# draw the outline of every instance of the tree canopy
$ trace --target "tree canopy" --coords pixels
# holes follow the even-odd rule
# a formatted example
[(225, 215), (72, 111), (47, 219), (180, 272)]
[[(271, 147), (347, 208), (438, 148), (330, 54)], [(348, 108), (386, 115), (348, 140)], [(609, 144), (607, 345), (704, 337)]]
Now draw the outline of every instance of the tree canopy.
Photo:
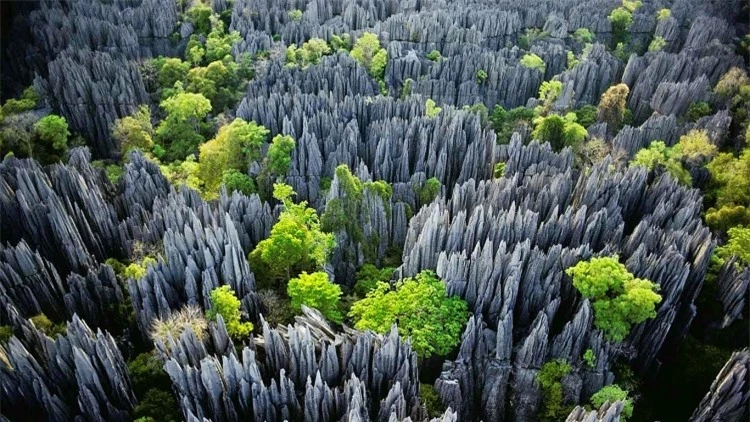
[(656, 293), (660, 287), (648, 280), (636, 278), (614, 257), (600, 257), (585, 261), (581, 261), (565, 271), (568, 276), (572, 277), (574, 287), (586, 298), (591, 299), (595, 317), (594, 322), (596, 327), (600, 329), (610, 341), (622, 341), (629, 333), (632, 326), (656, 316), (655, 307), (661, 300), (661, 296)]
[(445, 285), (432, 271), (424, 270), (414, 277), (401, 280), (393, 288), (387, 283), (379, 282), (374, 290), (370, 291), (365, 298), (354, 303), (349, 314), (355, 321), (355, 328), (362, 330), (368, 329), (380, 333), (387, 333), (393, 324), (397, 324), (401, 336), (411, 338), (413, 348), (420, 357), (428, 357), (434, 355), (446, 355), (459, 343), (462, 330), (468, 316), (466, 302), (457, 297), (448, 297)]
[(217, 315), (221, 315), (230, 336), (240, 339), (248, 336), (253, 329), (253, 324), (249, 322), (241, 322), (240, 301), (236, 296), (234, 291), (227, 284), (214, 289), (211, 293), (210, 299), (211, 307), (206, 313), (207, 318), (214, 321), (217, 319)]
[(299, 312), (302, 305), (316, 309), (328, 319), (335, 322), (340, 323), (344, 317), (338, 307), (340, 298), (342, 294), (341, 288), (336, 284), (329, 281), (328, 274), (324, 272), (316, 272), (309, 274), (303, 271), (299, 276), (290, 280), (287, 287), (287, 292), (291, 301), (291, 306), (294, 311)]

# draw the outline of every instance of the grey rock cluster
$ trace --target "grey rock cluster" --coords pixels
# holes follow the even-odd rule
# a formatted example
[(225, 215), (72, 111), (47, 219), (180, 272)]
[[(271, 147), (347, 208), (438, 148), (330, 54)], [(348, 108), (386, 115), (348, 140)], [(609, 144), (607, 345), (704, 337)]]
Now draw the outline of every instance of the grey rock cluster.
[(750, 352), (745, 349), (738, 352), (733, 353), (712, 384), (710, 390), (702, 400), (691, 417), (689, 421), (736, 420), (740, 420), (748, 411), (748, 370), (750, 370)]

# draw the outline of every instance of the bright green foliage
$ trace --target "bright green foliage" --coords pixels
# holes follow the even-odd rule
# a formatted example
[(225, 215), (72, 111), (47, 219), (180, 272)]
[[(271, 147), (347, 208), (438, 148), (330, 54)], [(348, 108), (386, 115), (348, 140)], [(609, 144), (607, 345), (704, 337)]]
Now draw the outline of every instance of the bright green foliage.
[(167, 161), (184, 160), (188, 155), (195, 153), (199, 144), (203, 141), (203, 137), (198, 131), (202, 122), (211, 110), (211, 103), (206, 97), (200, 94), (181, 92), (162, 101), (160, 105), (167, 113), (166, 118), (160, 123), (155, 132), (157, 142), (167, 149), (164, 157)]
[[(202, 193), (204, 184), (199, 175), (200, 167), (196, 161), (194, 155), (190, 155), (183, 161), (179, 161), (171, 163), (167, 165), (160, 165), (160, 169), (163, 174), (172, 185), (179, 186), (183, 185)], [(156, 155), (157, 144), (154, 150)]]
[(688, 186), (692, 184), (692, 179), (689, 172), (681, 165), (682, 155), (680, 148), (669, 148), (661, 141), (654, 141), (646, 148), (642, 149), (638, 152), (630, 163), (630, 167), (639, 166), (646, 167), (650, 172), (656, 170), (666, 171), (681, 183)]
[(183, 81), (186, 77), (190, 68), (190, 64), (188, 62), (184, 62), (178, 58), (166, 58), (160, 57), (153, 62), (158, 74), (157, 80), (161, 88), (172, 88), (176, 82)]
[(442, 56), (438, 50), (432, 50), (431, 52), (426, 55), (426, 58), (431, 61), (436, 62), (440, 60)]
[(241, 39), (239, 33), (235, 31), (229, 33), (225, 33), (223, 22), (217, 18), (212, 16), (211, 20), (212, 28), (206, 39), (205, 48), (205, 57), (206, 61), (211, 62), (219, 60), (224, 60), (226, 56), (230, 55), (232, 45)]
[(671, 10), (667, 8), (662, 8), (657, 12), (656, 17), (657, 15), (657, 20), (662, 21), (670, 18), (671, 16)]
[(597, 121), (598, 113), (597, 107), (589, 104), (588, 104), (575, 111), (577, 118), (577, 122), (586, 129)]
[(595, 319), (594, 323), (605, 335), (610, 341), (622, 341), (629, 333), (632, 326), (656, 316), (655, 307), (661, 300), (661, 296), (656, 293), (660, 287), (648, 280), (635, 278), (624, 265), (618, 262), (616, 257), (600, 257), (585, 261), (581, 261), (566, 270), (566, 274), (573, 279), (573, 285), (584, 297), (590, 299), (594, 310)]
[(20, 99), (9, 99), (0, 109), (0, 121), (2, 121), (4, 117), (12, 114), (16, 114), (35, 109), (39, 100), (38, 94), (36, 92), (33, 87), (27, 87), (24, 91)]
[(56, 338), (58, 334), (62, 335), (66, 334), (66, 324), (56, 324), (50, 320), (44, 313), (29, 318), (36, 328), (43, 332), (46, 335), (53, 338)]
[(543, 81), (539, 90), (539, 99), (542, 103), (540, 107), (539, 114), (546, 115), (552, 107), (553, 104), (557, 99), (561, 93), (563, 87), (562, 82), (555, 80), (550, 81)]
[(673, 148), (681, 155), (683, 159), (692, 165), (701, 165), (716, 155), (718, 151), (717, 147), (711, 143), (706, 130), (693, 130), (680, 137), (679, 143)]
[(563, 402), (563, 396), (562, 379), (570, 373), (571, 367), (564, 359), (557, 359), (545, 363), (537, 374), (537, 378), (542, 394), (542, 408), (539, 414), (540, 420), (545, 421), (559, 421), (564, 419), (570, 410)]
[(35, 136), (38, 141), (35, 145), (34, 158), (36, 158), (44, 163), (49, 163), (58, 161), (66, 154), (68, 147), (68, 138), (70, 135), (67, 122), (65, 118), (57, 115), (47, 115), (35, 123), (33, 127)]
[(287, 292), (291, 301), (291, 306), (294, 311), (300, 312), (302, 305), (316, 309), (325, 317), (333, 322), (340, 323), (344, 317), (338, 307), (340, 298), (342, 294), (341, 288), (336, 284), (329, 281), (327, 273), (323, 272), (315, 272), (310, 274), (303, 272), (296, 278), (292, 278), (289, 282), (287, 288)]
[(622, 4), (625, 9), (632, 13), (636, 11), (643, 4), (641, 0), (622, 0)]
[(197, 33), (201, 33), (207, 36), (211, 29), (211, 23), (210, 19), (213, 13), (211, 7), (200, 3), (198, 3), (189, 9), (186, 14), (187, 18), (193, 25)]
[(252, 178), (251, 178), (246, 174), (234, 169), (224, 170), (222, 174), (222, 183), (226, 188), (228, 193), (230, 193), (236, 190), (246, 195), (250, 195), (256, 192), (256, 186)]
[(538, 117), (535, 121), (536, 126), (532, 134), (532, 138), (549, 142), (555, 151), (561, 151), (565, 146), (575, 147), (581, 143), (587, 135), (586, 129), (576, 122), (576, 117), (574, 113), (569, 113), (564, 117), (556, 114), (552, 114), (545, 117)]
[(194, 66), (199, 66), (203, 61), (205, 57), (206, 52), (203, 44), (200, 39), (197, 35), (193, 34), (190, 38), (185, 50), (185, 55), (187, 60)]
[(524, 50), (528, 50), (533, 43), (538, 40), (542, 40), (548, 38), (549, 34), (541, 29), (537, 28), (527, 28), (525, 34), (519, 37), (518, 42), (518, 47)]
[(387, 53), (385, 49), (380, 47), (380, 41), (375, 33), (365, 32), (360, 38), (356, 40), (355, 44), (350, 53), (353, 58), (358, 61), (361, 65), (367, 69), (371, 76), (377, 79), (382, 80), (387, 62)]
[(485, 70), (481, 69), (478, 69), (475, 74), (475, 78), (478, 84), (481, 84), (485, 82), (488, 77), (488, 75)]
[(533, 53), (528, 53), (523, 56), (520, 61), (520, 64), (525, 67), (532, 69), (536, 69), (541, 72), (545, 72), (546, 66), (542, 58), (537, 55)]
[[(247, 122), (237, 117), (231, 124), (223, 126), (219, 129), (216, 137), (200, 146), (200, 164), (199, 175), (204, 184), (205, 192), (209, 198), (217, 195), (226, 171), (231, 170), (242, 172), (247, 170), (249, 162), (260, 159), (261, 148), (269, 132), (265, 127), (258, 125), (254, 122)], [(234, 181), (239, 181), (236, 175)]]
[(318, 64), (323, 56), (330, 55), (333, 51), (324, 39), (317, 38), (313, 38), (303, 44), (298, 48), (293, 44), (286, 48), (286, 64), (292, 66), (297, 65), (305, 67), (311, 64)]
[(418, 193), (419, 199), (421, 204), (427, 204), (433, 201), (437, 196), (440, 192), (442, 185), (438, 179), (434, 177), (426, 180), (420, 189)]
[(288, 12), (288, 15), (291, 21), (299, 21), (301, 20), (303, 16), (303, 12), (301, 10), (297, 9), (293, 9)]
[(173, 394), (167, 390), (152, 388), (147, 391), (133, 411), (133, 417), (137, 420), (168, 422), (172, 422), (181, 421), (183, 418)]
[(428, 98), (425, 103), (425, 114), (427, 118), (433, 118), (437, 116), (442, 110), (442, 108), (441, 107), (437, 107), (434, 101), (434, 100)]
[(402, 337), (411, 337), (412, 346), (418, 355), (424, 358), (434, 355), (445, 356), (459, 343), (462, 330), (468, 316), (466, 302), (457, 297), (448, 297), (444, 283), (432, 272), (427, 270), (421, 272), (414, 278), (405, 279), (398, 282), (393, 290), (388, 283), (378, 283), (376, 289), (372, 291), (363, 299), (354, 303), (349, 314), (355, 321), (355, 328), (362, 330), (370, 330), (380, 333), (387, 333), (396, 322)]
[(695, 122), (701, 118), (710, 115), (713, 111), (711, 106), (707, 102), (703, 101), (698, 101), (691, 103), (685, 116), (687, 120), (691, 122)]
[(251, 266), (257, 278), (271, 280), (283, 277), (287, 280), (302, 271), (316, 270), (322, 267), (330, 251), (335, 245), (333, 235), (321, 231), (319, 219), (316, 210), (308, 207), (305, 201), (295, 205), (290, 198), (295, 194), (292, 188), (285, 184), (274, 184), (274, 198), (282, 202), (284, 209), (281, 213), (278, 221), (271, 230), (270, 236), (259, 243), (250, 255)]
[(744, 69), (733, 67), (723, 75), (714, 88), (714, 93), (720, 96), (728, 98), (738, 95), (743, 86), (750, 84), (750, 79)]
[(291, 164), (291, 156), (297, 144), (291, 136), (276, 135), (272, 140), (267, 153), (268, 165), (268, 169), (273, 173), (280, 176), (285, 175)]
[(244, 82), (238, 76), (238, 65), (231, 60), (217, 61), (210, 62), (207, 67), (195, 67), (188, 72), (186, 82), (185, 91), (201, 94), (211, 101), (212, 109), (216, 111), (221, 111), (231, 106), (240, 98)]
[(150, 151), (153, 146), (153, 142), (152, 138), (153, 130), (150, 113), (147, 105), (142, 105), (134, 114), (115, 121), (112, 128), (112, 136), (120, 145), (121, 154), (124, 155), (131, 150), (135, 149), (139, 149), (145, 152)]
[(134, 262), (125, 267), (122, 271), (122, 275), (126, 280), (131, 278), (136, 280), (141, 278), (145, 276), (147, 272), (148, 267), (156, 264), (158, 262), (152, 257), (148, 256), (143, 258), (140, 262)]
[(629, 28), (632, 22), (632, 13), (626, 7), (618, 7), (612, 11), (608, 17), (612, 27), (613, 41), (615, 45), (619, 43), (625, 43), (629, 36)]
[(573, 38), (576, 42), (584, 44), (589, 43), (593, 43), (595, 39), (594, 35), (588, 28), (582, 27), (584, 28), (578, 28), (573, 34)]
[(497, 141), (500, 145), (509, 143), (513, 132), (521, 131), (526, 127), (530, 127), (533, 119), (536, 117), (536, 113), (533, 109), (524, 107), (519, 107), (506, 111), (501, 105), (495, 105), (489, 117), (490, 124), (495, 131), (497, 136)]
[(446, 409), (442, 403), (433, 385), (420, 383), (419, 390), (419, 397), (427, 410), (429, 418), (440, 418), (444, 413)]
[(214, 289), (211, 293), (210, 299), (211, 303), (211, 307), (206, 313), (208, 320), (216, 321), (217, 315), (221, 315), (225, 323), (228, 334), (234, 338), (239, 339), (247, 337), (254, 328), (252, 323), (248, 322), (241, 322), (240, 301), (236, 296), (234, 291), (227, 284)]
[(329, 40), (329, 44), (333, 51), (337, 52), (338, 51), (348, 51), (352, 48), (351, 43), (351, 37), (347, 34), (343, 34), (342, 36), (332, 35)]
[(648, 50), (650, 52), (658, 52), (662, 50), (667, 46), (667, 42), (666, 41), (663, 37), (659, 36), (655, 36), (649, 45)]
[(720, 247), (716, 248), (715, 254), (722, 260), (727, 260), (733, 256), (737, 256), (741, 263), (746, 265), (750, 265), (750, 228), (745, 228), (741, 226), (736, 227), (732, 227), (728, 229), (728, 239), (727, 243)]
[(505, 176), (507, 163), (505, 162), (500, 162), (495, 165), (493, 172), (493, 176), (496, 178), (501, 178)]
[(567, 51), (567, 69), (569, 70), (574, 68), (580, 62), (573, 52), (574, 51)]
[(388, 282), (395, 271), (395, 268), (391, 267), (387, 267), (380, 269), (371, 264), (366, 264), (356, 273), (356, 282), (353, 289), (356, 295), (360, 297), (365, 297), (368, 293), (376, 288), (379, 282)]
[(625, 421), (632, 416), (633, 410), (633, 404), (632, 400), (628, 398), (628, 392), (624, 390), (619, 386), (614, 384), (603, 387), (591, 397), (591, 403), (594, 408), (598, 409), (606, 402), (614, 403), (616, 401), (622, 401), (624, 405), (620, 418), (621, 421)]
[(583, 359), (586, 364), (590, 369), (594, 369), (596, 365), (597, 360), (595, 355), (592, 349), (588, 349), (584, 352)]
[(12, 326), (6, 325), (0, 325), (0, 344), (7, 344), (7, 343), (12, 336), (13, 334), (12, 330)]
[(712, 227), (724, 230), (736, 225), (750, 226), (750, 149), (745, 149), (737, 159), (730, 153), (720, 153), (706, 166), (711, 174), (712, 181), (715, 185), (715, 197), (716, 201), (713, 207), (706, 212), (706, 222)]
[(625, 83), (609, 87), (602, 95), (598, 108), (598, 119), (608, 124), (608, 128), (613, 132), (619, 130), (623, 123), (627, 98), (629, 94), (629, 88)]

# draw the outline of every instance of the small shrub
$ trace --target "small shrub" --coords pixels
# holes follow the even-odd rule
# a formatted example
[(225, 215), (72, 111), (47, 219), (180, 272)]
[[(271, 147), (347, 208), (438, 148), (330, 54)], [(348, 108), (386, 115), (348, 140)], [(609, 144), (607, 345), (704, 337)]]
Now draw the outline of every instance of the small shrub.
[(228, 192), (238, 191), (248, 196), (256, 192), (256, 187), (254, 181), (246, 174), (234, 169), (224, 170), (222, 177), (222, 183), (226, 188)]
[(9, 341), (13, 334), (12, 330), (12, 326), (6, 325), (0, 325), (0, 343), (5, 344)]
[(254, 328), (252, 323), (248, 322), (241, 322), (240, 301), (236, 296), (234, 291), (227, 284), (214, 289), (211, 293), (210, 299), (211, 307), (206, 313), (208, 320), (216, 321), (217, 315), (221, 315), (225, 323), (228, 334), (234, 338), (239, 339), (247, 337)]
[(575, 111), (577, 118), (578, 123), (585, 128), (587, 128), (596, 122), (598, 117), (598, 112), (597, 108), (598, 107), (588, 104)]
[(174, 313), (165, 319), (155, 319), (152, 324), (150, 332), (150, 337), (154, 342), (159, 341), (166, 343), (170, 335), (173, 339), (177, 340), (182, 333), (189, 327), (199, 340), (204, 338), (208, 325), (202, 311), (199, 307), (189, 305)]
[(325, 317), (330, 320), (339, 323), (343, 320), (343, 316), (338, 307), (342, 292), (339, 286), (329, 281), (328, 276), (325, 272), (317, 272), (309, 274), (303, 271), (299, 276), (290, 280), (287, 287), (287, 292), (290, 298), (292, 309), (296, 312), (300, 312), (302, 305), (316, 309)]
[(587, 349), (583, 355), (583, 359), (586, 364), (590, 369), (594, 369), (596, 365), (597, 360), (595, 355), (592, 349)]
[(594, 42), (595, 38), (594, 34), (587, 28), (583, 27), (584, 28), (579, 28), (573, 33), (573, 38), (576, 42), (585, 44)]
[(620, 418), (624, 422), (633, 415), (633, 402), (628, 397), (628, 392), (624, 390), (616, 384), (606, 386), (601, 389), (591, 397), (591, 401), (593, 408), (598, 410), (604, 403), (608, 401), (613, 404), (616, 401), (622, 401), (624, 405)]
[(667, 8), (662, 8), (657, 12), (656, 16), (658, 21), (668, 20), (671, 16), (671, 10)]
[(420, 189), (419, 193), (419, 197), (421, 204), (427, 204), (433, 201), (438, 195), (440, 191), (442, 185), (438, 179), (434, 177), (426, 180)]
[(133, 387), (134, 391), (138, 397), (142, 397), (149, 389), (154, 388), (165, 390), (170, 390), (172, 386), (171, 380), (166, 372), (163, 368), (163, 364), (158, 357), (151, 352), (148, 352), (140, 354), (128, 364), (128, 371)]
[(431, 61), (436, 62), (440, 60), (442, 56), (438, 50), (432, 50), (431, 52), (426, 55), (426, 58)]
[(667, 43), (664, 38), (660, 36), (655, 36), (649, 45), (648, 50), (650, 52), (658, 52), (664, 49), (667, 45)]
[(427, 118), (435, 118), (442, 111), (442, 107), (437, 107), (435, 102), (431, 99), (427, 99), (425, 103), (425, 114)]
[(563, 403), (563, 396), (562, 379), (570, 373), (571, 367), (564, 359), (555, 359), (544, 364), (537, 374), (537, 378), (542, 392), (542, 408), (539, 415), (541, 421), (556, 421), (563, 420), (570, 411)]
[(480, 69), (476, 71), (475, 76), (477, 83), (480, 84), (484, 83), (488, 77), (488, 74), (482, 69)]
[(493, 172), (493, 176), (496, 178), (501, 178), (505, 176), (507, 163), (505, 162), (500, 162), (495, 165)]
[(650, 144), (648, 148), (644, 148), (637, 152), (630, 164), (631, 167), (638, 166), (646, 167), (652, 173), (654, 170), (665, 171), (681, 183), (687, 186), (692, 185), (692, 179), (690, 173), (684, 169), (681, 163), (682, 157), (682, 153), (680, 148), (672, 148), (668, 147), (661, 141), (655, 141)]
[(427, 410), (429, 418), (439, 418), (444, 414), (446, 407), (442, 403), (433, 385), (421, 383), (419, 387), (419, 397)]
[(295, 9), (288, 12), (288, 15), (291, 21), (299, 21), (301, 20), (303, 16), (303, 12), (299, 9)]
[(713, 111), (711, 106), (707, 102), (703, 101), (698, 101), (691, 103), (685, 116), (687, 120), (691, 122), (695, 122), (701, 118), (710, 115)]
[(615, 45), (622, 43), (624, 44), (629, 37), (629, 28), (632, 23), (632, 12), (624, 7), (618, 7), (612, 11), (608, 17), (612, 27), (613, 41)]
[(541, 72), (545, 72), (546, 67), (545, 63), (543, 59), (537, 55), (533, 53), (528, 53), (523, 56), (520, 61), (521, 65), (527, 68), (539, 70)]
[(365, 264), (357, 273), (355, 278), (356, 282), (353, 289), (356, 295), (360, 297), (364, 297), (371, 291), (377, 287), (378, 282), (388, 282), (395, 271), (395, 268), (391, 267), (387, 267), (380, 269), (372, 264)]
[(174, 396), (169, 391), (165, 391), (160, 389), (152, 388), (145, 393), (144, 397), (140, 400), (139, 404), (134, 407), (133, 414), (134, 418), (144, 418), (148, 420), (156, 420), (166, 422), (174, 422), (182, 420), (182, 416)]
[(716, 248), (715, 254), (723, 261), (728, 259), (736, 255), (740, 262), (746, 265), (750, 265), (750, 228), (740, 227), (733, 227), (728, 229), (728, 241), (722, 246)]
[(38, 329), (48, 336), (54, 338), (59, 334), (62, 335), (66, 334), (66, 328), (65, 324), (56, 324), (50, 320), (46, 315), (42, 313), (37, 315), (30, 318), (30, 320), (34, 325)]

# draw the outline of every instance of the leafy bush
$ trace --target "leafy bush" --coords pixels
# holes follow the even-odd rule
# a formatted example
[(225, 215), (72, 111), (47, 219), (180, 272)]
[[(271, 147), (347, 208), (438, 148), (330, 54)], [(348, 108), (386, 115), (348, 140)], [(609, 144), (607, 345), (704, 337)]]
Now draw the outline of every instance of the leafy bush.
[(190, 63), (184, 62), (178, 58), (168, 58), (160, 57), (154, 60), (154, 66), (157, 73), (157, 80), (160, 88), (172, 88), (176, 82), (184, 81), (190, 69)]
[(671, 10), (667, 8), (662, 8), (657, 12), (656, 16), (658, 21), (662, 21), (670, 18), (671, 16)]
[(549, 112), (553, 104), (557, 99), (561, 93), (563, 87), (562, 82), (555, 80), (550, 81), (544, 81), (541, 85), (539, 91), (539, 99), (542, 103), (540, 113), (538, 114), (544, 115)]
[(475, 77), (478, 84), (481, 84), (485, 82), (488, 76), (488, 74), (482, 69), (476, 70)]
[(434, 101), (434, 100), (428, 98), (425, 103), (425, 114), (427, 118), (434, 118), (442, 111), (442, 107), (437, 107), (435, 102)]
[(519, 107), (506, 111), (501, 105), (495, 105), (489, 119), (491, 126), (495, 130), (498, 144), (507, 144), (514, 132), (521, 131), (525, 127), (530, 127), (534, 118), (536, 117), (536, 112), (532, 109), (524, 107)]
[(348, 34), (344, 34), (340, 36), (333, 34), (329, 39), (329, 43), (333, 51), (348, 51), (352, 48), (351, 43), (351, 38)]
[(621, 128), (625, 118), (626, 103), (629, 92), (629, 88), (624, 82), (607, 89), (602, 95), (598, 108), (598, 119), (607, 123), (609, 131), (616, 132)]
[(589, 104), (588, 104), (575, 111), (577, 117), (577, 121), (582, 127), (587, 128), (597, 122), (598, 114), (597, 107)]
[(200, 125), (212, 109), (210, 101), (202, 94), (179, 92), (161, 102), (160, 106), (166, 111), (167, 115), (158, 126), (155, 133), (157, 142), (167, 150), (163, 157), (168, 161), (184, 160), (188, 155), (197, 153), (197, 147), (205, 139), (199, 132)]
[(434, 177), (426, 180), (420, 189), (418, 193), (419, 199), (421, 204), (426, 204), (430, 203), (437, 197), (440, 192), (442, 185), (438, 179)]
[(638, 166), (646, 167), (650, 172), (657, 171), (665, 171), (681, 183), (688, 186), (692, 185), (692, 179), (690, 173), (681, 165), (682, 153), (679, 148), (669, 148), (661, 141), (655, 141), (650, 144), (648, 148), (644, 148), (637, 152), (630, 164), (631, 167)]
[(135, 149), (139, 149), (145, 152), (150, 151), (154, 144), (152, 139), (153, 129), (151, 122), (151, 115), (148, 106), (142, 105), (134, 114), (115, 121), (112, 128), (112, 137), (119, 142), (121, 154), (124, 155), (131, 150)]
[(629, 37), (629, 28), (632, 23), (632, 13), (626, 7), (618, 7), (612, 11), (608, 17), (612, 27), (613, 41), (615, 45), (619, 43), (625, 43)]
[(28, 319), (34, 324), (34, 326), (46, 335), (53, 338), (57, 337), (57, 335), (66, 335), (66, 324), (56, 324), (49, 319), (45, 314), (42, 313)]
[(361, 37), (357, 39), (350, 53), (350, 55), (364, 67), (374, 79), (382, 80), (384, 75), (388, 57), (385, 49), (380, 47), (380, 41), (375, 33), (365, 32)]
[(123, 269), (122, 274), (123, 278), (127, 279), (131, 279), (137, 280), (145, 276), (147, 272), (148, 267), (156, 264), (158, 262), (152, 257), (148, 256), (143, 258), (140, 262), (134, 262), (128, 265)]
[(594, 34), (587, 28), (583, 27), (575, 30), (573, 34), (573, 38), (576, 42), (581, 43), (593, 43), (595, 39)]
[(528, 50), (533, 43), (538, 40), (542, 40), (548, 38), (549, 34), (541, 29), (537, 28), (527, 28), (525, 34), (525, 35), (519, 37), (518, 42), (518, 47), (524, 50)]
[(279, 134), (273, 138), (267, 152), (268, 168), (274, 174), (281, 176), (285, 175), (291, 164), (291, 155), (296, 146), (296, 142), (291, 136), (287, 135), (283, 136)]
[(521, 65), (527, 68), (539, 70), (541, 72), (545, 72), (546, 66), (542, 58), (537, 55), (533, 53), (528, 53), (523, 56), (520, 61)]
[(663, 37), (659, 36), (655, 36), (652, 40), (648, 47), (648, 51), (651, 52), (658, 52), (662, 50), (667, 46), (667, 42), (666, 41)]
[(128, 371), (133, 387), (134, 391), (138, 397), (142, 397), (149, 389), (154, 388), (169, 391), (172, 386), (171, 380), (163, 368), (163, 364), (153, 352), (146, 352), (138, 355), (135, 359), (128, 363)]
[(272, 228), (269, 237), (258, 243), (255, 250), (251, 253), (249, 259), (257, 280), (261, 283), (283, 278), (287, 280), (302, 271), (314, 271), (323, 266), (329, 252), (334, 246), (334, 238), (332, 234), (322, 232), (317, 212), (312, 208), (308, 207), (305, 201), (295, 205), (290, 198), (295, 194), (290, 186), (283, 184), (275, 184), (273, 196), (283, 203), (283, 209), (276, 224)]
[(187, 328), (191, 329), (198, 339), (204, 339), (208, 325), (202, 311), (199, 307), (189, 305), (184, 307), (179, 311), (173, 313), (165, 319), (155, 319), (152, 324), (149, 334), (151, 338), (154, 342), (159, 341), (166, 343), (170, 336), (176, 340)]
[(722, 261), (727, 260), (733, 256), (737, 256), (740, 262), (746, 265), (750, 265), (750, 228), (745, 228), (741, 226), (729, 228), (727, 232), (728, 234), (728, 241), (722, 246), (716, 248), (715, 253)]
[(388, 282), (395, 271), (395, 268), (391, 267), (387, 267), (380, 269), (372, 264), (365, 264), (357, 273), (355, 278), (356, 282), (353, 289), (356, 295), (360, 297), (365, 297), (368, 293), (376, 288), (379, 282)]
[(440, 60), (442, 56), (438, 50), (432, 50), (431, 52), (426, 55), (426, 58), (431, 61), (436, 62)]
[(136, 406), (133, 411), (133, 417), (137, 419), (142, 417), (146, 420), (157, 420), (161, 422), (174, 422), (182, 420), (182, 415), (175, 399), (171, 392), (154, 388), (147, 391), (144, 396)]
[(585, 261), (581, 261), (566, 270), (566, 274), (572, 278), (574, 287), (586, 298), (591, 299), (594, 312), (594, 323), (605, 335), (610, 341), (622, 341), (629, 333), (632, 325), (640, 323), (656, 316), (655, 305), (661, 302), (661, 296), (656, 293), (660, 287), (648, 280), (635, 278), (624, 265), (618, 262), (616, 257), (600, 257)]
[(37, 152), (35, 151), (34, 158), (44, 163), (52, 163), (60, 160), (66, 154), (68, 147), (68, 138), (70, 135), (67, 122), (65, 118), (57, 115), (47, 115), (35, 123), (33, 127), (35, 136), (38, 141), (35, 145)]
[(539, 383), (542, 394), (542, 408), (539, 415), (541, 421), (556, 421), (563, 420), (571, 410), (563, 404), (563, 396), (562, 379), (570, 373), (571, 367), (564, 359), (557, 359), (545, 363), (537, 374), (536, 378)]
[(248, 322), (241, 322), (240, 301), (236, 296), (234, 291), (227, 284), (216, 288), (212, 291), (210, 296), (211, 308), (206, 312), (206, 316), (209, 320), (216, 321), (217, 315), (221, 315), (226, 326), (228, 334), (236, 339), (241, 339), (247, 337), (254, 328), (252, 323)]
[(8, 99), (4, 105), (0, 109), (0, 123), (7, 115), (16, 114), (35, 109), (39, 100), (39, 97), (33, 87), (29, 87), (24, 90), (20, 99)]
[(624, 390), (616, 384), (606, 386), (601, 389), (591, 397), (592, 406), (596, 409), (598, 409), (606, 402), (614, 403), (616, 401), (622, 401), (624, 405), (620, 418), (624, 422), (633, 415), (633, 402), (628, 397), (628, 392)]
[(446, 407), (442, 403), (434, 387), (429, 384), (420, 383), (419, 390), (419, 397), (427, 410), (429, 418), (439, 418), (444, 414)]
[(13, 335), (12, 326), (8, 325), (0, 325), (0, 344), (7, 344), (7, 343)]
[(292, 278), (289, 282), (287, 288), (287, 292), (291, 300), (291, 306), (294, 311), (300, 312), (302, 305), (317, 309), (323, 316), (332, 321), (340, 323), (344, 317), (338, 308), (340, 298), (342, 294), (341, 288), (336, 284), (329, 281), (327, 273), (323, 272), (315, 272), (311, 274), (303, 272), (296, 278)]
[(293, 9), (288, 12), (288, 15), (291, 21), (299, 21), (301, 20), (303, 16), (303, 12), (301, 10), (297, 9)]
[(592, 349), (587, 349), (583, 355), (583, 359), (586, 364), (590, 369), (594, 369), (596, 365), (597, 360), (595, 355)]
[(732, 153), (720, 153), (706, 166), (710, 173), (714, 185), (715, 203), (706, 213), (706, 222), (712, 227), (727, 230), (730, 226), (741, 225), (750, 226), (750, 148), (744, 150), (736, 159)]
[(707, 102), (703, 101), (698, 101), (691, 103), (685, 116), (687, 120), (691, 122), (695, 122), (701, 118), (710, 115), (713, 111), (711, 106)]
[(312, 38), (303, 44), (298, 48), (293, 44), (287, 47), (285, 59), (287, 65), (298, 65), (304, 67), (313, 64), (318, 64), (323, 56), (331, 54), (333, 50), (331, 48), (325, 40), (318, 38)]
[(535, 120), (536, 127), (532, 133), (532, 138), (549, 142), (555, 151), (561, 151), (565, 146), (576, 147), (587, 137), (587, 132), (585, 128), (576, 122), (576, 117), (574, 113), (568, 113), (564, 118), (560, 115), (554, 114), (544, 117), (540, 117)]
[(252, 178), (251, 178), (246, 174), (234, 169), (224, 170), (222, 174), (222, 183), (226, 188), (228, 192), (238, 191), (246, 195), (251, 195), (257, 191), (256, 186)]
[(580, 63), (580, 62), (573, 52), (574, 51), (567, 51), (567, 63), (566, 67), (568, 70), (572, 69), (577, 65)]
[(445, 356), (459, 343), (462, 330), (468, 316), (466, 302), (457, 297), (448, 297), (444, 283), (430, 271), (422, 271), (414, 278), (405, 279), (398, 282), (393, 290), (388, 283), (378, 283), (376, 289), (372, 291), (363, 299), (354, 303), (349, 314), (355, 321), (355, 328), (362, 330), (368, 329), (380, 333), (387, 333), (391, 328), (392, 324), (397, 323), (400, 335), (404, 337), (411, 337), (412, 347), (421, 358), (433, 355)]
[(678, 144), (673, 148), (677, 150), (683, 159), (688, 163), (695, 166), (701, 165), (715, 156), (718, 151), (717, 147), (711, 143), (706, 130), (696, 130), (694, 129), (680, 137)]
[(211, 30), (211, 23), (210, 19), (213, 13), (212, 8), (199, 2), (196, 5), (187, 10), (186, 15), (187, 19), (192, 23), (197, 33), (208, 35)]
[(493, 173), (494, 178), (501, 178), (505, 176), (506, 169), (507, 163), (505, 162), (500, 162), (496, 164), (494, 168)]

